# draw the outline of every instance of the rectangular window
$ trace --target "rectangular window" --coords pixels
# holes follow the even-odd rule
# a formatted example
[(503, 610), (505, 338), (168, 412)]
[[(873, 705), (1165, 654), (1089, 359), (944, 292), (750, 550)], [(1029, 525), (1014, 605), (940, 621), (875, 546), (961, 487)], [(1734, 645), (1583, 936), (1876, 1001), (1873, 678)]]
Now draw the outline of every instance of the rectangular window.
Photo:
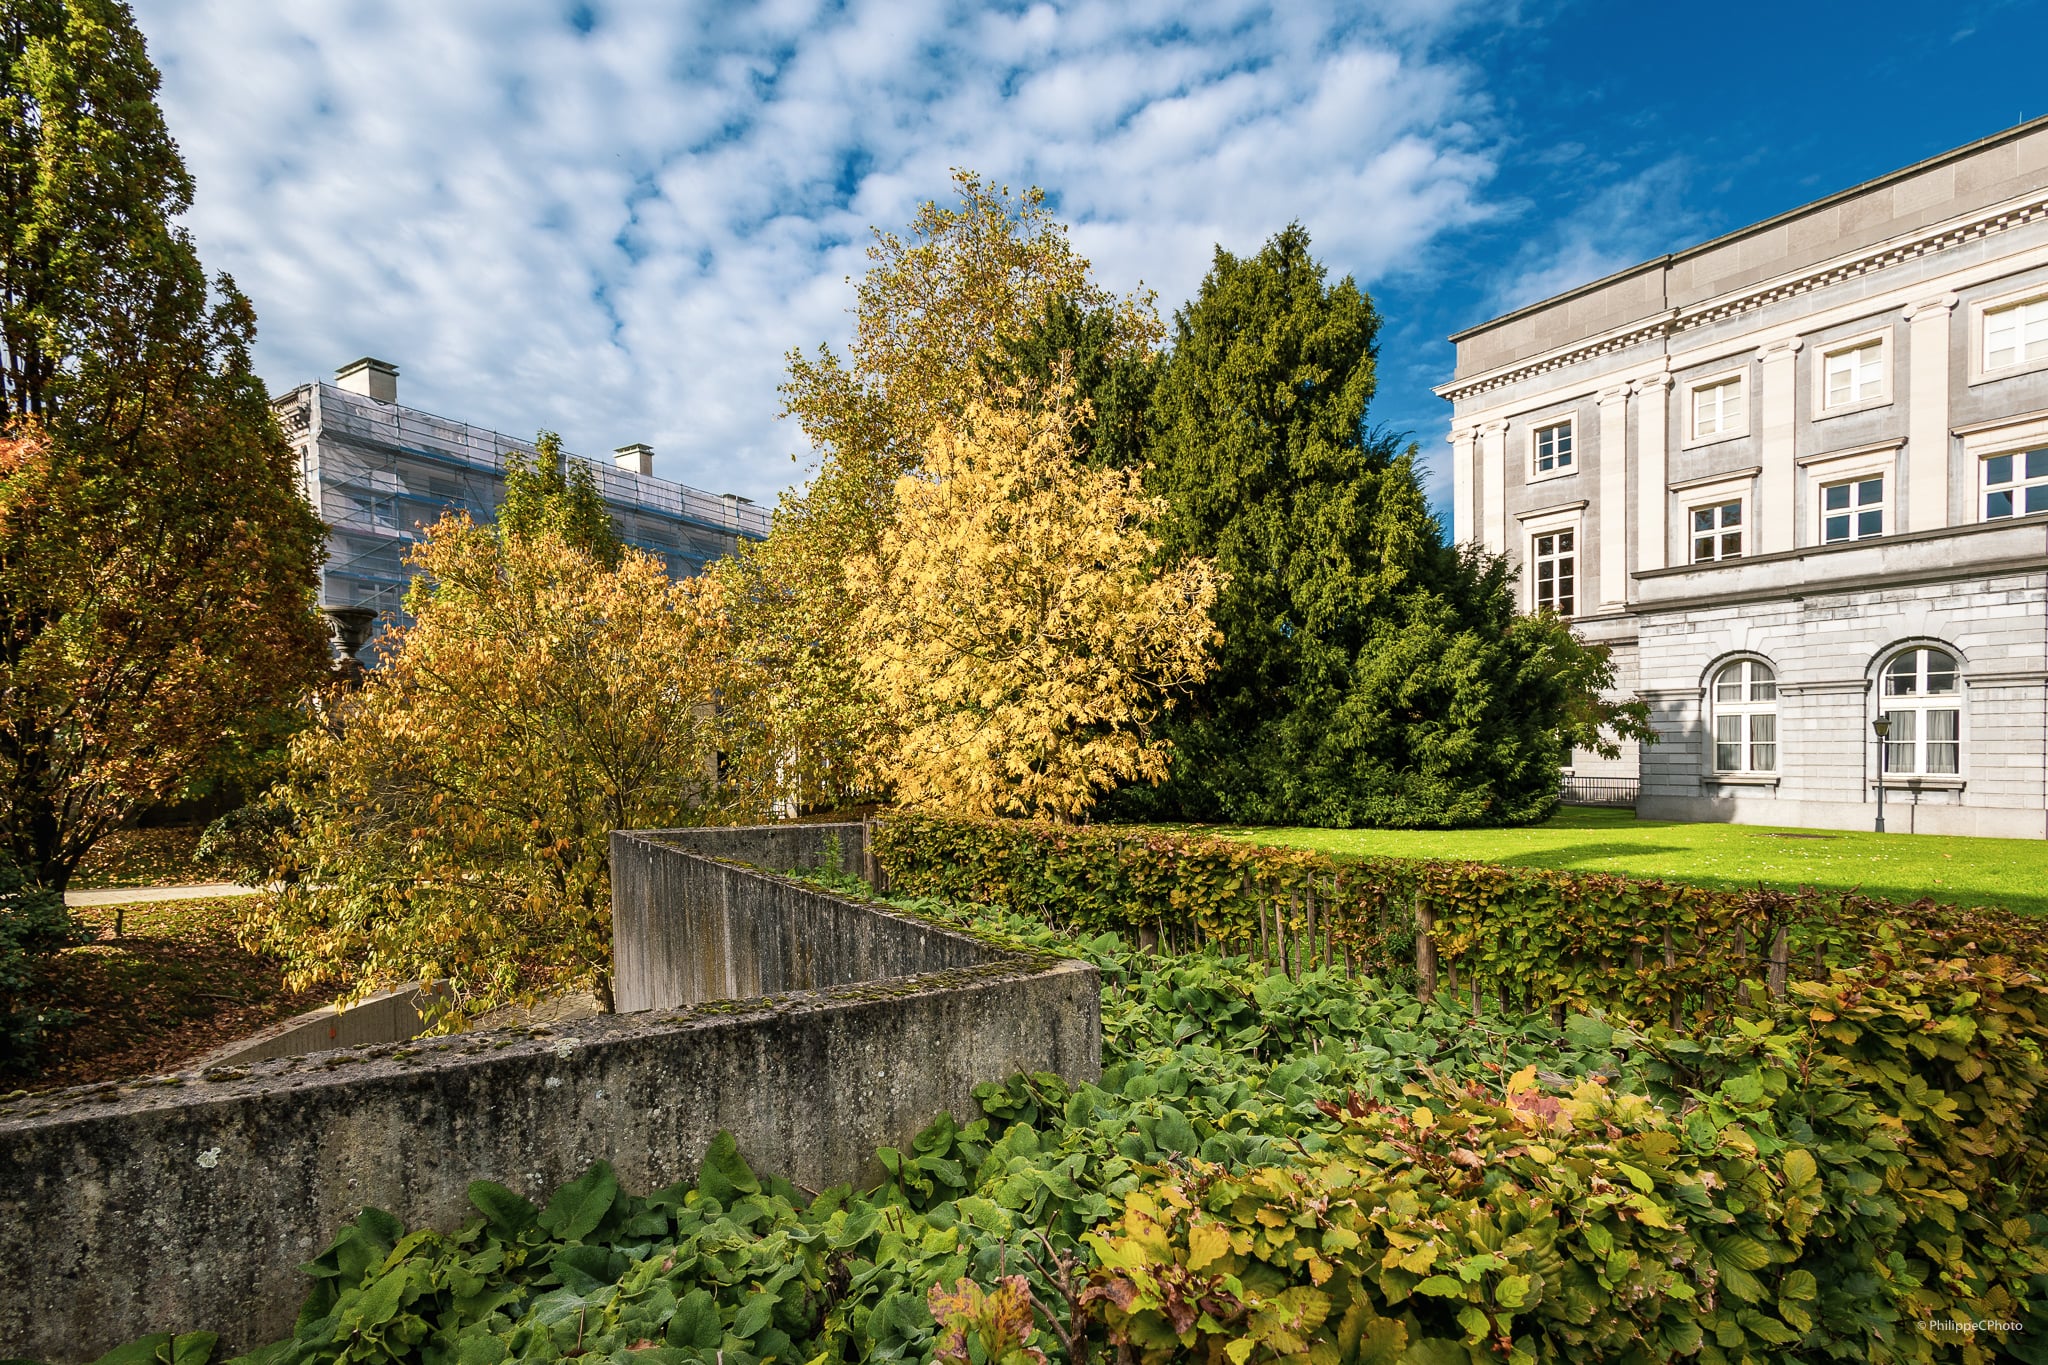
[(1568, 530), (1537, 535), (1532, 538), (1532, 559), (1534, 567), (1534, 605), (1537, 610), (1550, 610), (1562, 616), (1571, 616), (1575, 609), (1575, 532)]
[(1735, 500), (1691, 509), (1692, 559), (1694, 563), (1711, 562), (1740, 556), (1742, 552), (1742, 501)]
[(1824, 359), (1825, 408), (1844, 407), (1881, 398), (1884, 391), (1882, 361), (1884, 348), (1882, 341), (1873, 341), (1828, 354)]
[(1751, 771), (1766, 773), (1775, 771), (1775, 713), (1759, 712), (1750, 715), (1750, 729)]
[(1740, 376), (1693, 389), (1693, 438), (1698, 439), (1733, 434), (1743, 427), (1743, 396)]
[(1887, 773), (1912, 773), (1916, 771), (1917, 729), (1918, 711), (1895, 711), (1884, 713), (1890, 724), (1889, 732), (1884, 744), (1884, 764)]
[(2048, 448), (2026, 452), (1991, 456), (1983, 462), (1984, 519), (1997, 519), (2048, 511)]
[(1983, 315), (1983, 370), (1991, 371), (2048, 359), (2048, 297), (1988, 310)]
[(1716, 770), (1736, 773), (1742, 770), (1742, 737), (1744, 716), (1740, 714), (1728, 714), (1715, 716)]
[(1928, 733), (1926, 747), (1927, 773), (1937, 775), (1954, 775), (1959, 773), (1959, 710), (1931, 710), (1926, 713)]
[(1535, 433), (1535, 470), (1539, 473), (1550, 473), (1568, 469), (1573, 465), (1573, 429), (1570, 420), (1537, 429)]
[(1822, 486), (1822, 538), (1824, 543), (1841, 543), (1880, 536), (1884, 533), (1885, 481), (1881, 474)]
[(1960, 771), (1960, 711), (1955, 708), (1891, 710), (1884, 713), (1890, 722), (1890, 731), (1884, 746), (1885, 772), (1890, 775), (1956, 776)]

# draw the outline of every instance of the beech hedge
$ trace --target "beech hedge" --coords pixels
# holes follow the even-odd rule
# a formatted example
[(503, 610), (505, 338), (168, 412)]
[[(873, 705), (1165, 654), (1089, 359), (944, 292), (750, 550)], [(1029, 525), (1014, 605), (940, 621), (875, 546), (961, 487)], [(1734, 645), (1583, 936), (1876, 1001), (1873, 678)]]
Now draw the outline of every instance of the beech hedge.
[[(1636, 1019), (1698, 1025), (1801, 980), (1825, 981), (1835, 970), (1885, 961), (1966, 958), (2048, 974), (2048, 922), (1998, 911), (1765, 887), (1738, 893), (1622, 877), (1474, 863), (1395, 859), (1336, 860), (1311, 852), (1128, 827), (1080, 826), (902, 812), (874, 824), (871, 846), (893, 889), (1009, 909), (1077, 933), (1116, 932), (1174, 949), (1204, 946), (1263, 958), (1290, 973), (1321, 963), (1406, 986), (1454, 992), (1494, 1008), (1615, 1011)], [(1774, 981), (1770, 953), (1777, 947), (1781, 963)], [(1433, 953), (1416, 952), (1424, 934)]]

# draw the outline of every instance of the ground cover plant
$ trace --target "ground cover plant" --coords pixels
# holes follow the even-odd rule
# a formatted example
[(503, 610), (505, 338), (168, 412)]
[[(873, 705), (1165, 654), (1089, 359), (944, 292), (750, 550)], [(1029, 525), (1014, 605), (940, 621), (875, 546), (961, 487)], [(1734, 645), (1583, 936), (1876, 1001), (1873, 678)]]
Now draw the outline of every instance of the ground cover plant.
[(69, 885), (74, 890), (175, 886), (201, 884), (221, 880), (217, 872), (198, 864), (198, 850), (203, 827), (195, 825), (118, 829), (100, 839), (82, 860)]
[(1718, 889), (1745, 890), (1760, 883), (1784, 889), (1808, 887), (1909, 902), (1925, 896), (1967, 905), (1994, 905), (2029, 913), (2048, 914), (2048, 841), (1899, 833), (1906, 821), (1893, 809), (1890, 832), (1838, 831), (1639, 820), (1628, 810), (1566, 807), (1542, 824), (1513, 829), (1425, 830), (1213, 827), (1198, 832), (1265, 845), (1315, 851), (1340, 859), (1413, 858), (1487, 861), (1505, 866), (1593, 872), (1676, 881)]
[[(247, 948), (238, 936), (237, 917), (246, 908), (234, 900), (212, 899), (79, 908), (71, 912), (89, 938), (54, 955), (31, 996), (37, 1008), (64, 1017), (44, 1034), (35, 1071), (7, 1078), (6, 1085), (45, 1089), (168, 1072), (269, 1024), (327, 1002), (333, 991), (294, 992), (287, 986), (283, 962)], [(112, 933), (117, 912), (125, 916), (124, 932), (117, 938)]]
[[(2021, 988), (1968, 997), (1954, 964), (1844, 976), (1705, 1036), (1644, 1033), (1596, 1016), (1472, 1016), (1325, 970), (1280, 974), (1242, 957), (1142, 953), (1113, 935), (1065, 939), (1031, 916), (980, 915), (977, 929), (1085, 955), (1103, 970), (1104, 1074), (1092, 1085), (1024, 1075), (978, 1090), (983, 1116), (963, 1125), (944, 1115), (904, 1149), (878, 1153), (889, 1178), (875, 1190), (802, 1191), (751, 1171), (726, 1139), (713, 1147), (696, 1182), (636, 1196), (601, 1163), (539, 1208), (493, 1184), (472, 1187), (478, 1217), (458, 1232), (409, 1231), (368, 1210), (311, 1264), (314, 1284), (292, 1339), (244, 1356), (245, 1365), (542, 1360), (668, 1362), (1145, 1360), (1434, 1362), (1697, 1359), (1707, 1361), (2042, 1359), (2035, 1336), (1930, 1334), (1926, 1320), (2023, 1322), (2048, 1291), (2048, 1220), (2039, 1216), (2043, 1025)], [(105, 1360), (205, 1365), (214, 1343), (203, 1335), (138, 1342)]]

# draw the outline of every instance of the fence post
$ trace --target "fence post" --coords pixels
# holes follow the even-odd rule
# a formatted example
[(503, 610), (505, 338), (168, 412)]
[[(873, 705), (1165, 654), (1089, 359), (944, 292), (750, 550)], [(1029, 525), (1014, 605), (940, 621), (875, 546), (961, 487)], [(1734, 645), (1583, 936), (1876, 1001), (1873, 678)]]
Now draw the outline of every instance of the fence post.
[(1255, 897), (1253, 902), (1259, 924), (1258, 942), (1261, 965), (1270, 971), (1271, 953), (1269, 943), (1267, 918), (1263, 899)]
[(1735, 956), (1738, 966), (1736, 997), (1740, 1005), (1747, 1008), (1752, 1002), (1746, 973), (1747, 967), (1747, 935), (1745, 926), (1738, 924), (1734, 928), (1735, 942)]
[[(1664, 928), (1662, 937), (1663, 957), (1668, 982), (1676, 964), (1676, 959), (1673, 934), (1668, 925)], [(1682, 1016), (1682, 1003), (1678, 996), (1674, 993), (1670, 1007), (1670, 1026), (1675, 1029), (1679, 1027)]]
[(1777, 929), (1772, 941), (1770, 951), (1770, 964), (1767, 982), (1767, 988), (1770, 998), (1781, 1000), (1788, 994), (1789, 964), (1789, 939), (1787, 929), (1782, 923)]
[(1437, 991), (1438, 968), (1436, 948), (1433, 941), (1433, 912), (1424, 896), (1418, 890), (1413, 903), (1417, 934), (1415, 951), (1419, 994), (1426, 1003), (1433, 1000)]

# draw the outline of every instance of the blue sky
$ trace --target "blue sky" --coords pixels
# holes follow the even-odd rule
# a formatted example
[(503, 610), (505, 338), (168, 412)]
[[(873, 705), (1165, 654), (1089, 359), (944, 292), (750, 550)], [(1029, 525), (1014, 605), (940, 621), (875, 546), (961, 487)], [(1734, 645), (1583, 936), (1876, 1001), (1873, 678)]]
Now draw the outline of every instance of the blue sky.
[(785, 352), (843, 338), (869, 224), (900, 227), (956, 165), (1050, 192), (1106, 286), (1155, 288), (1166, 313), (1193, 293), (1217, 243), (1245, 254), (1293, 218), (1307, 225), (1333, 275), (1355, 274), (1386, 318), (1375, 421), (1416, 435), (1442, 503), (1447, 406), (1429, 392), (1450, 374), (1449, 332), (1655, 254), (1696, 242), (2045, 112), (2048, 86), (2037, 73), (2048, 17), (2028, 3), (1786, 5), (1725, 9), (1562, 0), (1276, 5), (1244, 0), (986, 6), (923, 0), (770, 0), (758, 5), (631, 0), (134, 0), (164, 78), (163, 106), (200, 185), (191, 221), (208, 267), (232, 271), (260, 313), (259, 370), (280, 391), (367, 352), (399, 363), (403, 402), (518, 434), (549, 426), (584, 454), (646, 440), (664, 476), (769, 501), (809, 465), (799, 431), (775, 417)]

